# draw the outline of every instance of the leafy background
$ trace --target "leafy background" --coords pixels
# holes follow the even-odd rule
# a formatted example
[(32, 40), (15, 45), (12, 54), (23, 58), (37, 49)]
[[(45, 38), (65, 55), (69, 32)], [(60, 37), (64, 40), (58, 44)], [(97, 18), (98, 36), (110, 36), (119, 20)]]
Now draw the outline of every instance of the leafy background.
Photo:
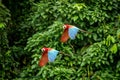
[[(1, 44), (0, 51), (0, 79), (3, 80), (47, 80), (63, 80), (61, 79), (70, 80), (75, 80), (73, 79), (80, 80), (120, 80), (120, 12), (119, 14), (120, 8), (120, 0), (19, 0), (21, 1), (13, 0), (8, 1), (4, 0), (0, 0), (0, 46)], [(40, 50), (43, 46), (54, 48), (58, 50), (63, 52), (65, 54), (59, 54), (56, 59), (54, 63), (49, 63), (42, 68), (37, 65), (41, 56), (41, 50)], [(60, 42), (60, 37), (63, 31), (62, 27), (65, 23), (74, 25), (91, 33), (85, 33), (79, 32), (75, 40), (70, 40), (64, 44)]]

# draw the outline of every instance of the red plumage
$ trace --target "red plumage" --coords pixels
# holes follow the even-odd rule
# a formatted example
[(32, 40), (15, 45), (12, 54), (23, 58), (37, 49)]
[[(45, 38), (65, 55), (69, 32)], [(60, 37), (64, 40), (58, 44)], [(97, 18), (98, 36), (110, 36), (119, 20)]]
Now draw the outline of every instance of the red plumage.
[(60, 40), (62, 42), (66, 42), (69, 38), (69, 33), (68, 32), (69, 28), (73, 27), (72, 26), (67, 24), (64, 25), (64, 30)]
[(39, 66), (41, 67), (47, 64), (48, 60), (48, 51), (52, 49), (50, 48), (42, 48), (43, 51), (41, 59), (39, 61)]
[(39, 62), (39, 66), (41, 66), (41, 67), (45, 65), (48, 61), (48, 53), (47, 52), (43, 52), (42, 55), (42, 56)]
[(65, 29), (62, 35), (60, 40), (61, 42), (65, 42), (69, 39), (68, 30), (69, 29)]

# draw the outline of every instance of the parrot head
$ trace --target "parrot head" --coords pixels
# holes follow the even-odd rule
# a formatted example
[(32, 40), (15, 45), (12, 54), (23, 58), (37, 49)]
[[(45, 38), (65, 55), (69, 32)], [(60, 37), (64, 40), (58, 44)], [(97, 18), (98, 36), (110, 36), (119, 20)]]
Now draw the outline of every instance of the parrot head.
[(71, 26), (72, 25), (64, 24), (63, 27), (64, 31), (65, 29), (69, 29)]
[(47, 52), (48, 50), (48, 48), (42, 48), (41, 51), (43, 52)]

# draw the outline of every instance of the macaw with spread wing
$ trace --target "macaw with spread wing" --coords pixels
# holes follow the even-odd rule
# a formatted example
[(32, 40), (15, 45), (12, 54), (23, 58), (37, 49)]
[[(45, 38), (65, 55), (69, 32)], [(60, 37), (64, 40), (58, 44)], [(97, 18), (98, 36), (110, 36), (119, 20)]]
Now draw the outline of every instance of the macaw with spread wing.
[(75, 37), (77, 34), (79, 30), (83, 32), (87, 32), (72, 25), (66, 24), (63, 26), (64, 30), (64, 31), (61, 37), (60, 41), (62, 42), (66, 42), (69, 38), (73, 40), (74, 38), (75, 40)]
[(43, 48), (41, 49), (43, 53), (42, 52), (42, 56), (39, 62), (39, 66), (41, 66), (41, 67), (47, 64), (47, 62), (53, 62), (57, 56), (57, 54), (60, 52), (56, 50), (51, 48)]

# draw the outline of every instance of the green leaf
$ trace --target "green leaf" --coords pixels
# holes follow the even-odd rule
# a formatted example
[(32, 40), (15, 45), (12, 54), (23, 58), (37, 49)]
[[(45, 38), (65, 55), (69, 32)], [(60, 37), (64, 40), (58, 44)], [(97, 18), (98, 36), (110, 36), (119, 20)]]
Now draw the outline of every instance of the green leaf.
[(110, 50), (112, 53), (116, 53), (117, 51), (117, 44), (114, 44), (110, 49)]
[(120, 39), (120, 29), (118, 29), (117, 32), (117, 38)]
[(75, 21), (77, 21), (78, 17), (79, 16), (75, 16), (71, 18)]
[(108, 6), (108, 9), (111, 10), (112, 10), (112, 6)]
[(85, 4), (81, 3), (75, 3), (77, 4), (73, 5), (73, 8), (77, 8), (78, 12), (79, 11), (84, 7), (86, 7)]
[(82, 61), (81, 66), (85, 66), (85, 62), (83, 62)]
[(6, 53), (6, 55), (10, 56), (11, 51), (9, 49)]
[(4, 28), (5, 27), (5, 23), (0, 23), (0, 28)]
[(85, 17), (88, 19), (86, 20), (90, 20), (90, 17), (89, 16)]
[(97, 40), (97, 34), (93, 34), (93, 39), (96, 40)]
[(105, 2), (105, 0), (102, 0), (102, 2)]
[(112, 43), (115, 43), (115, 39), (112, 35), (111, 38)]
[(109, 46), (110, 46), (111, 42), (114, 43), (116, 42), (114, 41), (116, 41), (114, 37), (110, 35), (108, 35), (106, 41), (106, 45)]

